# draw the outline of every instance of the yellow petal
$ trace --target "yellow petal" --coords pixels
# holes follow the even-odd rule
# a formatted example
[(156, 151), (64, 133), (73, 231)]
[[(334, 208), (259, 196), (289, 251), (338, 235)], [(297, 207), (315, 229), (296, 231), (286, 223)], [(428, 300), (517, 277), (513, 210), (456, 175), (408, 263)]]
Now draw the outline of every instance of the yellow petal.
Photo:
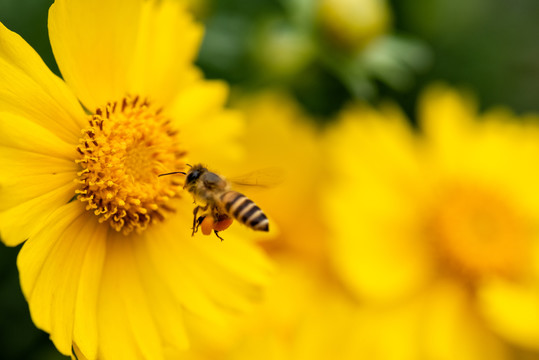
[(456, 359), (475, 360), (479, 359), (510, 360), (509, 347), (487, 328), (476, 313), (468, 292), (458, 284), (443, 281), (434, 284), (425, 291), (396, 306), (387, 308), (366, 306), (361, 308), (362, 315), (357, 322), (358, 332), (354, 332), (355, 340), (353, 346), (357, 352), (355, 358), (366, 357), (376, 359), (407, 360), (428, 359), (449, 360)]
[[(145, 237), (145, 245), (148, 256), (156, 272), (161, 280), (170, 290), (176, 302), (180, 304), (188, 310), (202, 317), (209, 317), (213, 319), (220, 319), (222, 316), (217, 306), (209, 298), (204, 292), (203, 288), (198, 284), (192, 273), (188, 272), (181, 258), (187, 255), (182, 250), (181, 244), (190, 234), (191, 221), (182, 220), (178, 216), (178, 220), (170, 218), (165, 227), (161, 224), (154, 225), (151, 229), (148, 229), (148, 236)], [(175, 226), (178, 221), (181, 225)]]
[(431, 278), (434, 262), (429, 248), (423, 243), (419, 226), (417, 200), (421, 194), (415, 182), (420, 173), (418, 159), (411, 131), (398, 114), (385, 114), (359, 107), (345, 114), (340, 124), (329, 134), (326, 144), (331, 159), (329, 173), (335, 179), (324, 194), (326, 217), (334, 233), (331, 255), (336, 266), (349, 286), (360, 295), (383, 301), (390, 301), (420, 288)]
[[(47, 193), (63, 187), (68, 184), (74, 186), (75, 173), (68, 172), (58, 173), (41, 174), (22, 176), (18, 178), (13, 178), (9, 180), (2, 180), (2, 186), (0, 189), (0, 199), (2, 199), (0, 206), (0, 211), (4, 211)], [(74, 194), (73, 192), (72, 196), (65, 199), (66, 203)]]
[(0, 147), (12, 148), (59, 158), (72, 162), (75, 158), (76, 154), (76, 146), (78, 138), (72, 138), (70, 143), (63, 141), (58, 135), (44, 125), (35, 122), (19, 115), (3, 112), (0, 115)]
[(147, 96), (162, 103), (166, 102), (189, 79), (193, 78), (192, 69), (187, 69), (186, 65), (192, 62), (197, 52), (202, 33), (201, 28), (193, 23), (191, 19), (177, 2), (172, 0), (158, 1), (125, 0), (115, 1), (100, 0), (94, 1), (57, 0), (51, 8), (49, 15), (49, 33), (54, 54), (64, 78), (87, 108), (92, 111), (110, 101), (119, 99), (127, 94)]
[(49, 218), (50, 222), (29, 239), (21, 250), (18, 259), (18, 265), (23, 292), (28, 301), (32, 318), (36, 326), (50, 333), (52, 339), (59, 351), (65, 354), (71, 354), (75, 301), (79, 282), (80, 264), (84, 257), (90, 237), (86, 234), (90, 232), (96, 221), (89, 222), (88, 217), (80, 215), (85, 211), (81, 203), (73, 202), (59, 209)]
[(0, 81), (0, 111), (16, 114), (32, 121), (42, 126), (69, 143), (77, 142), (85, 117), (84, 113), (77, 100), (64, 83), (49, 70), (38, 55), (23, 39), (0, 24)]
[[(181, 257), (185, 267), (195, 280), (197, 284), (211, 300), (218, 305), (221, 311), (244, 312), (250, 309), (254, 302), (261, 299), (263, 281), (268, 278), (268, 267), (261, 254), (256, 252), (253, 246), (242, 243), (242, 239), (231, 235), (227, 235), (226, 242), (239, 244), (239, 246), (222, 246), (221, 241), (206, 239), (190, 239), (184, 242), (184, 253), (192, 255)], [(227, 261), (217, 262), (213, 261), (219, 252), (224, 257), (228, 257)], [(237, 251), (243, 247), (249, 250), (247, 254)], [(236, 263), (236, 269), (229, 264), (234, 262)], [(241, 268), (241, 272), (237, 272), (237, 268)], [(254, 279), (260, 281), (252, 281)]]
[(104, 267), (101, 285), (99, 292), (98, 309), (98, 331), (99, 353), (98, 358), (103, 360), (126, 359), (139, 359), (143, 357), (138, 347), (124, 302), (124, 295), (119, 291), (122, 274), (122, 269), (109, 257)]
[[(392, 301), (417, 291), (433, 278), (433, 262), (425, 246), (414, 240), (413, 236), (401, 235), (408, 233), (412, 234), (417, 233), (415, 229), (411, 228), (406, 222), (392, 216), (385, 221), (376, 220), (375, 216), (379, 216), (383, 218), (384, 214), (374, 215), (374, 211), (370, 213), (370, 217), (362, 218), (366, 212), (362, 211), (357, 213), (350, 212), (333, 214), (341, 216), (331, 216), (336, 225), (341, 227), (334, 232), (336, 236), (333, 243), (332, 259), (347, 285), (361, 297), (377, 301)], [(332, 200), (332, 209), (339, 206), (336, 199), (346, 199), (356, 204), (360, 201), (371, 201), (358, 196), (343, 194)], [(385, 201), (388, 206), (401, 206), (390, 197), (379, 195), (377, 201)], [(371, 188), (371, 194), (377, 195), (375, 191)], [(367, 224), (369, 220), (373, 220), (371, 224)], [(360, 223), (357, 219), (364, 219)]]
[(109, 1), (105, 0), (87, 1), (59, 0), (52, 5), (49, 11), (49, 36), (55, 57), (64, 79), (89, 111), (93, 111), (100, 106), (104, 106), (107, 102), (119, 99), (125, 95), (128, 90), (128, 74), (125, 70), (129, 68), (134, 51), (139, 20), (141, 15), (142, 0), (131, 0)]
[(142, 283), (148, 294), (152, 294), (150, 307), (162, 338), (165, 349), (171, 352), (176, 352), (188, 348), (189, 344), (184, 317), (185, 309), (175, 298), (172, 291), (162, 279), (154, 266), (147, 250), (148, 243), (157, 239), (145, 237), (144, 239), (133, 243), (135, 259), (139, 268), (145, 270), (140, 273)]
[(358, 359), (367, 358), (381, 360), (414, 360), (421, 359), (421, 340), (420, 336), (421, 327), (417, 315), (417, 304), (404, 303), (398, 306), (389, 308), (365, 307), (359, 307), (357, 316), (349, 315), (354, 321), (350, 329), (350, 336), (348, 344), (344, 347), (347, 354), (343, 359)]
[[(92, 341), (97, 337), (95, 323), (96, 315), (95, 304), (87, 306), (89, 302), (97, 298), (97, 286), (100, 280), (98, 276), (102, 267), (99, 255), (103, 255), (103, 251), (105, 239), (102, 235), (106, 233), (106, 225), (98, 224), (92, 214), (84, 214), (67, 229), (54, 252), (50, 253), (47, 263), (56, 263), (50, 266), (50, 277), (42, 295), (36, 290), (31, 297), (37, 301), (45, 301), (48, 295), (51, 300), (52, 315), (51, 313), (52, 326), (50, 332), (50, 338), (60, 351), (67, 350), (71, 348), (73, 342), (77, 340), (74, 335), (76, 321), (78, 321), (78, 328), (85, 327), (84, 335), (89, 338), (79, 340), (80, 346)], [(40, 282), (46, 284), (44, 279), (47, 275), (47, 266), (45, 265), (40, 276)], [(92, 279), (83, 276), (82, 270), (94, 272)], [(85, 312), (83, 319), (77, 319), (76, 315)], [(55, 284), (56, 288), (50, 286), (51, 282)], [(82, 300), (80, 296), (89, 296)], [(96, 248), (101, 250), (96, 253)], [(86, 264), (86, 269), (81, 265)]]
[(213, 236), (204, 236), (200, 234), (191, 237), (192, 207), (189, 200), (183, 200), (177, 215), (162, 226), (156, 226), (148, 231), (147, 251), (157, 271), (179, 301), (190, 311), (211, 321), (224, 322), (224, 309), (246, 310), (260, 293), (260, 287), (268, 278), (270, 267), (264, 256), (255, 248), (229, 230), (226, 233), (226, 239), (223, 243)]
[(453, 159), (467, 159), (466, 146), (458, 147), (454, 144), (468, 143), (471, 135), (473, 135), (473, 128), (477, 115), (477, 109), (475, 103), (471, 98), (443, 86), (438, 86), (432, 86), (423, 96), (419, 106), (419, 117), (420, 125), (427, 137), (425, 137), (434, 150), (438, 151), (438, 155), (443, 157), (437, 161), (450, 161)]
[(0, 213), (0, 233), (2, 241), (9, 246), (15, 246), (28, 239), (35, 230), (42, 227), (45, 220), (62, 205), (67, 203), (69, 199), (74, 196), (75, 184), (71, 182), (56, 189), (21, 203), (7, 210)]
[(539, 321), (539, 290), (536, 286), (532, 287), (521, 284), (512, 283), (501, 281), (492, 281), (485, 284), (480, 288), (478, 305), (488, 324), (499, 334), (504, 338), (516, 344), (534, 349), (539, 349)]
[[(98, 302), (102, 273), (106, 250), (106, 245), (107, 233), (110, 229), (107, 224), (100, 226), (96, 226), (91, 233), (80, 235), (86, 235), (89, 242), (87, 246), (84, 258), (80, 262), (80, 275), (75, 306), (73, 332), (73, 339), (76, 344), (75, 348), (84, 354), (89, 359), (96, 359), (98, 351), (98, 318), (97, 314)], [(95, 223), (95, 218), (92, 217), (88, 220)]]
[(107, 250), (105, 263), (103, 271), (98, 311), (99, 321), (100, 358), (105, 360), (122, 358), (131, 359), (163, 359), (163, 351), (161, 340), (151, 308), (151, 301), (153, 294), (146, 292), (142, 283), (140, 272), (145, 270), (137, 267), (132, 241), (138, 240), (135, 236), (127, 237), (119, 233), (110, 233), (107, 242)]
[(208, 81), (200, 80), (193, 84), (187, 89), (179, 93), (171, 104), (170, 111), (174, 116), (174, 118), (180, 128), (190, 123), (196, 123), (211, 115), (222, 111), (222, 107), (225, 105), (229, 91), (228, 87), (224, 82), (218, 81)]
[(140, 22), (138, 29), (136, 47), (130, 72), (130, 78), (132, 82), (132, 92), (146, 94), (163, 104), (168, 103), (178, 91), (199, 76), (198, 72), (191, 68), (199, 49), (203, 33), (202, 27), (194, 23), (192, 15), (186, 12), (181, 1), (167, 0), (163, 1), (144, 1)]
[(31, 230), (57, 208), (67, 203), (74, 195), (76, 173), (78, 166), (73, 160), (75, 155), (74, 146), (65, 142), (50, 130), (19, 115), (3, 112), (0, 117), (0, 225), (3, 241), (9, 245), (16, 245), (27, 238)]
[(473, 302), (466, 290), (456, 283), (440, 282), (427, 293), (418, 315), (424, 318), (424, 338), (425, 344), (426, 358), (445, 360), (459, 359), (468, 360), (482, 359), (503, 360), (510, 358), (509, 349), (483, 322), (475, 310)]
[[(231, 229), (227, 232), (220, 235), (226, 234), (228, 243), (224, 247), (221, 242), (215, 241), (194, 241), (189, 243), (194, 247), (193, 251), (199, 252), (201, 257), (205, 259), (209, 263), (216, 267), (217, 273), (221, 276), (229, 278), (239, 279), (247, 284), (258, 286), (267, 282), (272, 269), (272, 267), (261, 251), (248, 242), (250, 240), (243, 239), (238, 236), (238, 229)], [(240, 226), (238, 223), (234, 226)], [(204, 236), (203, 240), (208, 238)]]
[(242, 132), (244, 124), (239, 113), (232, 111), (224, 111), (219, 114), (216, 114), (196, 123), (191, 123), (182, 128), (182, 133), (185, 137), (185, 146), (189, 151), (188, 156), (195, 163), (211, 164), (212, 169), (218, 171), (229, 167), (232, 162), (236, 162), (240, 160), (242, 153), (242, 149), (236, 140)]
[(14, 178), (35, 175), (54, 175), (62, 173), (71, 173), (74, 181), (76, 176), (76, 172), (80, 170), (73, 159), (69, 160), (34, 152), (10, 148), (0, 145), (0, 182)]
[[(243, 119), (238, 112), (230, 110), (222, 110), (228, 96), (228, 88), (225, 83), (218, 81), (201, 81), (196, 82), (186, 90), (179, 93), (171, 105), (169, 111), (181, 130), (180, 135), (183, 143), (189, 151), (188, 155), (192, 162), (210, 164), (217, 170), (221, 167), (226, 168), (232, 160), (237, 160), (241, 155), (241, 150), (236, 142), (244, 127)], [(214, 151), (217, 145), (220, 151)]]

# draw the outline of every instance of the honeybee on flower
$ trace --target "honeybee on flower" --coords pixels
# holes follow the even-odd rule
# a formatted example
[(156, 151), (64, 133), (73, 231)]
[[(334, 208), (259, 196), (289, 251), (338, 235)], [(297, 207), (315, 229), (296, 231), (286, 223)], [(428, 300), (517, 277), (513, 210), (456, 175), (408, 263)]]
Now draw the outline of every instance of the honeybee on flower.
[[(242, 121), (237, 112), (224, 109), (229, 88), (222, 82), (205, 80), (193, 63), (204, 31), (179, 1), (171, 0), (123, 1), (119, 0), (56, 0), (49, 11), (49, 36), (62, 79), (52, 73), (32, 48), (19, 36), (0, 24), (0, 187), (0, 236), (7, 246), (23, 244), (17, 260), (22, 291), (27, 299), (33, 323), (48, 334), (61, 354), (75, 354), (80, 359), (162, 359), (176, 356), (194, 342), (189, 329), (201, 319), (214, 323), (227, 321), (229, 317), (248, 309), (259, 296), (271, 267), (265, 255), (243, 236), (236, 236), (224, 246), (194, 240), (182, 231), (191, 221), (190, 198), (182, 192), (182, 183), (171, 177), (159, 182), (157, 176), (165, 168), (182, 169), (191, 157), (219, 166), (232, 163), (240, 148), (234, 139), (241, 133)], [(88, 19), (100, 19), (94, 26), (88, 26)], [(215, 152), (215, 138), (219, 138), (220, 150)]]

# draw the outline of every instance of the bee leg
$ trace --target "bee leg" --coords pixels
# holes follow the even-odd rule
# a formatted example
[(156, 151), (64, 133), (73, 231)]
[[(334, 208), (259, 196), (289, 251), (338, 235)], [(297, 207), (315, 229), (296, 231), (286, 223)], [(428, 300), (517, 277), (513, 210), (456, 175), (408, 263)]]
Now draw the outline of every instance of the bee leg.
[(193, 212), (194, 218), (193, 216), (192, 236), (197, 232), (200, 225), (206, 216), (207, 215), (205, 215), (198, 217), (197, 216), (199, 210), (206, 211), (208, 207), (208, 206), (203, 207), (199, 206), (198, 206), (194, 208)]
[(206, 217), (206, 215), (204, 215), (197, 218), (196, 223), (192, 230), (193, 230), (192, 235), (193, 237), (195, 233), (199, 231), (198, 230), (200, 226)]
[(197, 220), (197, 214), (200, 208), (200, 206), (196, 206), (193, 211), (193, 216), (194, 214), (193, 221), (192, 232), (192, 236), (194, 236), (194, 235), (198, 229)]
[(218, 231), (216, 230), (214, 230), (215, 235), (222, 241), (225, 240), (220, 236), (218, 235)]

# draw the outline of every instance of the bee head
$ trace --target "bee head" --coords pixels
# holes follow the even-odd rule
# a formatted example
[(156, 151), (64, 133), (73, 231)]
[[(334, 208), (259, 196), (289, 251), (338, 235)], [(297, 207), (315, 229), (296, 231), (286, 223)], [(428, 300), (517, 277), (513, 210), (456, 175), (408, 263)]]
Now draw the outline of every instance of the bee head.
[(208, 172), (207, 168), (200, 164), (192, 166), (187, 164), (191, 169), (187, 172), (178, 171), (167, 173), (157, 175), (160, 177), (168, 175), (179, 174), (186, 175), (186, 177), (183, 188), (190, 192), (192, 192), (196, 189), (198, 180), (203, 174)]
[(192, 166), (190, 170), (186, 173), (186, 178), (184, 186), (184, 190), (185, 189), (189, 190), (195, 187), (198, 180), (204, 173), (208, 171), (205, 167), (199, 164)]
[(192, 170), (187, 173), (185, 184), (187, 184), (186, 185), (194, 183), (198, 180), (202, 173), (200, 170)]

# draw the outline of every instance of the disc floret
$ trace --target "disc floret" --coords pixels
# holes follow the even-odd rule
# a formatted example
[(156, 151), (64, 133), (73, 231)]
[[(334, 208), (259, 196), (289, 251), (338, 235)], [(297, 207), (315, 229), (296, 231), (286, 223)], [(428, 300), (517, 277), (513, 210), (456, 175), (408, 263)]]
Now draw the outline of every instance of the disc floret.
[(184, 165), (183, 159), (185, 152), (179, 145), (178, 131), (174, 128), (170, 119), (163, 115), (162, 109), (152, 106), (150, 102), (137, 97), (125, 97), (120, 101), (112, 102), (97, 110), (89, 118), (89, 127), (83, 130), (77, 150), (81, 157), (75, 161), (81, 166), (77, 181), (81, 186), (76, 192), (78, 199), (86, 204), (86, 209), (93, 212), (99, 218), (99, 222), (108, 222), (117, 231), (128, 234), (134, 231), (140, 233), (155, 221), (162, 221), (173, 208), (168, 203), (173, 198), (179, 197), (182, 185), (177, 178), (159, 179), (157, 175), (165, 169), (181, 169)]
[(517, 212), (517, 208), (508, 199), (494, 191), (490, 191), (481, 187), (460, 185), (448, 188), (433, 212), (432, 220), (430, 224), (431, 236), (435, 240), (436, 248), (451, 267), (469, 278), (475, 279), (487, 276), (499, 276), (512, 279), (518, 278), (523, 271), (522, 267), (527, 261), (526, 249), (530, 246), (530, 232), (526, 225), (525, 218)]

